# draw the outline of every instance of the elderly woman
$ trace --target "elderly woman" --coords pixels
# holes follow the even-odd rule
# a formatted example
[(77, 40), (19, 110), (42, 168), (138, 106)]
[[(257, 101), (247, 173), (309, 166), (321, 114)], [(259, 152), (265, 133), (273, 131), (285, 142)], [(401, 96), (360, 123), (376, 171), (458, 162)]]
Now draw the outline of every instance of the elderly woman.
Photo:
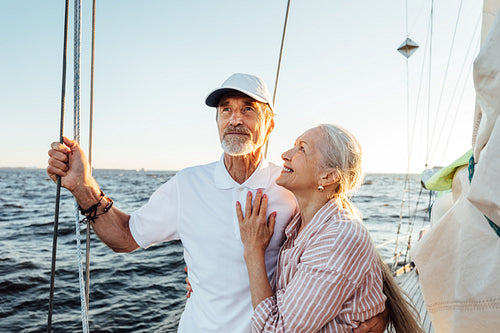
[[(300, 208), (300, 213), (295, 216), (285, 230), (287, 239), (282, 247), (272, 287), (266, 275), (264, 252), (273, 233), (276, 213), (272, 212), (266, 222), (268, 197), (259, 190), (252, 205), (252, 194), (248, 192), (244, 215), (240, 202), (235, 203), (249, 277), (254, 314), (252, 320), (252, 331), (257, 332), (350, 332), (362, 322), (384, 311), (386, 298), (384, 294), (380, 260), (368, 232), (362, 224), (357, 209), (350, 203), (348, 194), (359, 186), (362, 177), (361, 168), (361, 146), (352, 134), (338, 126), (324, 124), (307, 131), (296, 140), (293, 148), (282, 154), (285, 166), (275, 182), (294, 193)], [(406, 333), (410, 326), (420, 331), (412, 316), (408, 314), (414, 325), (405, 327)]]

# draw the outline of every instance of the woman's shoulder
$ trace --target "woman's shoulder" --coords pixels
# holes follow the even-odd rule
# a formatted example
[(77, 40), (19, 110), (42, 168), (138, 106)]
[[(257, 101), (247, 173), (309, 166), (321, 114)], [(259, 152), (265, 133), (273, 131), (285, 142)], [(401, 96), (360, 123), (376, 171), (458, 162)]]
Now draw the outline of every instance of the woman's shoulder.
[(309, 255), (315, 253), (322, 253), (321, 259), (313, 263), (319, 268), (338, 270), (345, 272), (349, 266), (356, 265), (360, 268), (371, 264), (375, 257), (376, 252), (372, 241), (369, 232), (359, 219), (345, 211), (339, 211), (331, 217), (313, 237), (309, 241), (309, 247), (304, 253), (305, 258), (309, 257), (313, 258), (318, 256)]
[(346, 210), (340, 208), (327, 219), (323, 225), (323, 230), (317, 236), (331, 239), (332, 243), (336, 242), (340, 242), (344, 243), (348, 240), (358, 243), (359, 242), (371, 242), (371, 238), (369, 232), (363, 224), (361, 220)]
[(366, 241), (371, 240), (369, 232), (360, 219), (356, 217), (346, 210), (343, 210), (333, 218), (335, 222), (331, 224), (332, 228), (338, 236), (343, 237), (347, 237), (361, 241)]

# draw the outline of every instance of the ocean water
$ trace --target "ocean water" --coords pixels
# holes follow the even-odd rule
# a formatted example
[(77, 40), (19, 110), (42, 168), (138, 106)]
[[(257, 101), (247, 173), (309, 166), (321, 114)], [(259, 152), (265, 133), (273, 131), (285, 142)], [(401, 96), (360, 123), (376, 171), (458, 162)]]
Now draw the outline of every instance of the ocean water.
[[(47, 328), (56, 186), (41, 169), (0, 169), (0, 332), (44, 332)], [(126, 254), (115, 253), (108, 248), (92, 233), (91, 242), (91, 268), (89, 324), (91, 332), (175, 332), (185, 301), (185, 277), (181, 242), (162, 243), (148, 249)], [(413, 234), (412, 239), (417, 239), (418, 232), (427, 222), (428, 191), (421, 192), (418, 175), (411, 175), (409, 190), (404, 193), (405, 175), (393, 174), (367, 174), (363, 185), (353, 200), (363, 215), (365, 225), (369, 230), (379, 251), (386, 260), (390, 261), (395, 252), (395, 240), (402, 210), (401, 235)], [(75, 221), (74, 202), (69, 192), (63, 189), (60, 210), (52, 328), (52, 332), (72, 332), (81, 331), (81, 322), (77, 256), (75, 238)], [(113, 199), (118, 208), (130, 213), (145, 203), (153, 191), (176, 173), (166, 171), (95, 170), (94, 174), (104, 192)], [(399, 238), (399, 253), (405, 254), (408, 240), (407, 236)], [(85, 225), (80, 233), (85, 239)]]

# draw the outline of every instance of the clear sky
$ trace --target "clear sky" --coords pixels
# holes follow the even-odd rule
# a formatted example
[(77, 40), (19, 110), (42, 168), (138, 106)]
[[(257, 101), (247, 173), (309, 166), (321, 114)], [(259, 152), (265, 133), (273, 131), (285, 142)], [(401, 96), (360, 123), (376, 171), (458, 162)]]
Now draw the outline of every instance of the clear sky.
[[(337, 123), (352, 131), (362, 143), (365, 154), (364, 167), (367, 172), (407, 172), (409, 132), (413, 134), (410, 163), (412, 172), (421, 172), (428, 154), (429, 165), (450, 163), (470, 147), (474, 102), (471, 61), (477, 52), (479, 28), (474, 36), (474, 28), (481, 15), (481, 1), (464, 1), (451, 59), (447, 66), (460, 0), (435, 0), (430, 90), (428, 83), (429, 47), (425, 48), (432, 0), (410, 0), (407, 21), (404, 1), (385, 0), (375, 1), (292, 0), (276, 102), (276, 128), (270, 138), (269, 159), (281, 164), (280, 154), (305, 130), (320, 123)], [(204, 105), (205, 96), (234, 72), (251, 73), (263, 77), (272, 93), (287, 0), (223, 1), (124, 1), (97, 1), (95, 77), (93, 165), (97, 168), (172, 170), (217, 160), (222, 152), (217, 135), (214, 110)], [(64, 10), (64, 1), (0, 1), (0, 167), (46, 167), (49, 143), (58, 139), (60, 107)], [(90, 77), (91, 1), (85, 0), (83, 5), (81, 133), (82, 146), (87, 150)], [(71, 0), (66, 103), (65, 135), (73, 138), (73, 4)], [(410, 115), (407, 111), (406, 61), (395, 49), (405, 40), (407, 24), (410, 37), (422, 46), (409, 60)]]

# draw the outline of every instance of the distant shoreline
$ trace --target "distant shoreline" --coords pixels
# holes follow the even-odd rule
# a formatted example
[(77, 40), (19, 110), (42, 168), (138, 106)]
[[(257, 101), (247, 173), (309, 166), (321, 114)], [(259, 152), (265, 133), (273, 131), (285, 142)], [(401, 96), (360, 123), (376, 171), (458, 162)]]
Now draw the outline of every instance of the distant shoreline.
[[(93, 169), (93, 171), (109, 171), (142, 172), (172, 172), (176, 173), (180, 170), (160, 170), (138, 169), (111, 169), (100, 168), (96, 169)], [(45, 170), (45, 168), (33, 167), (0, 167), (0, 170)], [(366, 175), (406, 175), (406, 173), (397, 172), (393, 173), (389, 172), (367, 172)], [(410, 175), (420, 175), (420, 173), (410, 173)]]

